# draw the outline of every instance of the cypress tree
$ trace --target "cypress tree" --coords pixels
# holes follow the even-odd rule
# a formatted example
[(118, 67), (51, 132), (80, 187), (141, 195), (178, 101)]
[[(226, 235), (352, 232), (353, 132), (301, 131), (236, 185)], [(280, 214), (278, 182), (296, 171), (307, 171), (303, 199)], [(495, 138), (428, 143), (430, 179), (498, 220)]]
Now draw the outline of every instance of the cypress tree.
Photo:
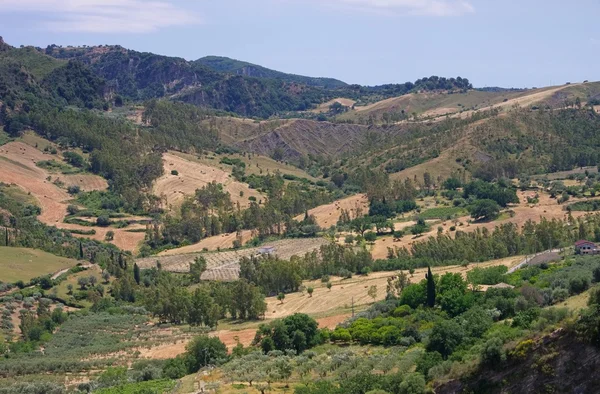
[(84, 258), (84, 253), (82, 243), (80, 240), (79, 245), (79, 258), (82, 259)]
[(431, 269), (428, 265), (428, 272), (426, 276), (427, 282), (427, 306), (430, 307), (434, 307), (435, 305), (436, 293), (435, 288), (435, 284), (433, 276), (431, 270)]
[(134, 269), (133, 267), (134, 274), (134, 278), (137, 284), (139, 285), (140, 283), (140, 270), (137, 264), (135, 262), (134, 265)]
[(9, 246), (9, 236), (8, 227), (5, 227), (5, 246)]

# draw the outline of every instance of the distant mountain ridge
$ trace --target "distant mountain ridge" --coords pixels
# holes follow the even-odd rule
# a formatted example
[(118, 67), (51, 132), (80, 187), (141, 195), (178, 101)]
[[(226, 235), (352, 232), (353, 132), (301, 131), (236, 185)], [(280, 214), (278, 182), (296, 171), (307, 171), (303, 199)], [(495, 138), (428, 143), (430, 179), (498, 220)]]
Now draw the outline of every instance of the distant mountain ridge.
[(304, 84), (308, 86), (322, 87), (326, 89), (334, 89), (348, 86), (348, 84), (337, 79), (322, 77), (311, 77), (286, 73), (274, 70), (255, 64), (226, 57), (214, 56), (207, 56), (194, 61), (208, 67), (216, 71), (251, 77), (261, 78), (278, 79), (288, 82)]

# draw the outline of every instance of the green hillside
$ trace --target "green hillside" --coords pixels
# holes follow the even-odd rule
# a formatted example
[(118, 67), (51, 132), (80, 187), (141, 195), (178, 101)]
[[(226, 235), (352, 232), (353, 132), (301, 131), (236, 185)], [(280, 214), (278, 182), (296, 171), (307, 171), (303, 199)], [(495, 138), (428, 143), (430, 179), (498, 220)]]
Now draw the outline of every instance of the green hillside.
[(312, 86), (323, 87), (327, 89), (333, 89), (348, 86), (345, 82), (331, 78), (309, 77), (285, 73), (273, 70), (254, 64), (225, 57), (213, 56), (209, 56), (198, 59), (196, 62), (207, 66), (216, 71), (261, 78), (278, 79), (284, 81)]

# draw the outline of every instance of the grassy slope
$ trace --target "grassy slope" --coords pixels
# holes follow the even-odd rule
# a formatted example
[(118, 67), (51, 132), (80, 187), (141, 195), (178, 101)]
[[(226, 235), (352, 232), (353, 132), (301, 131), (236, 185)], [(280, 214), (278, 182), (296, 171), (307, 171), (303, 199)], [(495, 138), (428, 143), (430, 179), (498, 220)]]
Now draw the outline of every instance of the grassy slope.
[(42, 276), (48, 274), (54, 273), (62, 269), (73, 267), (78, 263), (76, 260), (60, 257), (35, 249), (6, 247), (0, 247), (0, 281), (7, 282), (14, 282), (20, 280), (27, 281), (35, 277)]
[(21, 48), (14, 48), (9, 51), (10, 57), (25, 65), (30, 72), (39, 80), (41, 80), (57, 68), (66, 63), (65, 61), (56, 59), (38, 52), (32, 47), (25, 47)]

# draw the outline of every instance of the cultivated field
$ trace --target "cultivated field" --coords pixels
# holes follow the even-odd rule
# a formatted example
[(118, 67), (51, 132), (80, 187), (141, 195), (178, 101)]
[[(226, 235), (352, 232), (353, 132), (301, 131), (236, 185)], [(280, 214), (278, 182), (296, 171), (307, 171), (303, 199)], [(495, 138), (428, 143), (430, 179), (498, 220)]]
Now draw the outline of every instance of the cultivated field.
[(26, 248), (4, 247), (0, 247), (0, 281), (13, 283), (19, 280), (27, 282), (33, 278), (54, 273), (63, 269), (70, 268), (76, 265), (79, 261), (57, 256), (39, 250)]
[[(194, 194), (196, 190), (201, 188), (214, 181), (223, 185), (225, 191), (229, 192), (232, 200), (234, 204), (239, 203), (242, 208), (246, 207), (250, 204), (249, 197), (254, 197), (258, 200), (266, 198), (257, 191), (249, 188), (248, 185), (234, 180), (230, 172), (201, 163), (193, 158), (193, 156), (180, 153), (168, 152), (163, 155), (164, 169), (164, 175), (155, 181), (153, 191), (155, 195), (163, 197), (166, 201), (168, 207), (172, 208), (182, 203), (185, 197)], [(173, 170), (178, 172), (178, 176), (170, 174)]]
[[(350, 313), (353, 301), (355, 307), (372, 303), (373, 299), (367, 293), (370, 286), (377, 286), (377, 301), (384, 299), (386, 294), (387, 279), (395, 275), (395, 272), (378, 272), (363, 276), (355, 276), (350, 279), (344, 279), (332, 276), (331, 281), (333, 286), (331, 290), (327, 289), (325, 285), (319, 281), (305, 282), (305, 286), (313, 286), (314, 290), (312, 297), (305, 293), (295, 293), (286, 295), (283, 304), (275, 297), (270, 297), (266, 299), (268, 307), (266, 317), (270, 319), (275, 318), (281, 318), (295, 313), (320, 314), (332, 314), (337, 311), (340, 315)], [(523, 256), (515, 256), (508, 258), (470, 265), (466, 268), (461, 266), (435, 267), (431, 269), (434, 274), (455, 273), (460, 273), (465, 277), (467, 272), (476, 267), (487, 267), (503, 265), (511, 267), (523, 260)], [(414, 275), (410, 277), (411, 283), (417, 283), (426, 277), (427, 268), (416, 269)]]
[[(368, 200), (365, 194), (358, 194), (353, 196), (338, 200), (330, 204), (323, 205), (312, 209), (308, 211), (309, 215), (314, 215), (318, 225), (323, 228), (328, 228), (333, 225), (336, 225), (340, 218), (342, 209), (349, 211), (352, 218), (358, 208), (364, 214), (368, 213)], [(304, 214), (296, 216), (295, 220), (303, 220)]]
[[(66, 187), (72, 184), (79, 184), (85, 190), (105, 190), (108, 184), (102, 177), (90, 174), (59, 175), (51, 173), (37, 166), (37, 162), (51, 159), (61, 161), (60, 156), (47, 154), (23, 142), (13, 141), (0, 147), (0, 182), (17, 185), (27, 193), (34, 197), (42, 211), (38, 219), (45, 224), (68, 230), (89, 230), (93, 227), (87, 227), (73, 224), (62, 223), (67, 213), (67, 208), (72, 197), (65, 191)], [(89, 236), (75, 236), (104, 240), (107, 231), (113, 231), (115, 235), (112, 243), (124, 250), (135, 251), (138, 245), (144, 238), (144, 233), (134, 233), (126, 231), (135, 227), (120, 229), (108, 227), (94, 227), (96, 234)], [(63, 189), (52, 182), (59, 178), (64, 184)]]
[[(237, 233), (232, 233), (222, 234), (206, 238), (195, 244), (182, 247), (175, 249), (166, 250), (158, 254), (160, 256), (168, 256), (193, 253), (197, 253), (205, 251), (217, 251), (223, 249), (230, 249), (234, 247), (233, 243), (237, 238)], [(243, 230), (241, 233), (242, 246), (253, 238), (254, 230)]]
[[(174, 272), (182, 273), (189, 272), (189, 267), (196, 257), (203, 256), (207, 262), (207, 269), (202, 276), (202, 280), (236, 280), (239, 276), (239, 260), (243, 257), (248, 257), (259, 254), (259, 247), (211, 253), (196, 253), (161, 256), (157, 256), (137, 259), (136, 262), (140, 268), (147, 269), (155, 267), (159, 261), (163, 270)], [(326, 239), (320, 238), (311, 238), (309, 239), (288, 239), (275, 241), (268, 244), (275, 248), (275, 254), (281, 258), (286, 260), (295, 255), (302, 256), (308, 252), (312, 251), (327, 243)]]

